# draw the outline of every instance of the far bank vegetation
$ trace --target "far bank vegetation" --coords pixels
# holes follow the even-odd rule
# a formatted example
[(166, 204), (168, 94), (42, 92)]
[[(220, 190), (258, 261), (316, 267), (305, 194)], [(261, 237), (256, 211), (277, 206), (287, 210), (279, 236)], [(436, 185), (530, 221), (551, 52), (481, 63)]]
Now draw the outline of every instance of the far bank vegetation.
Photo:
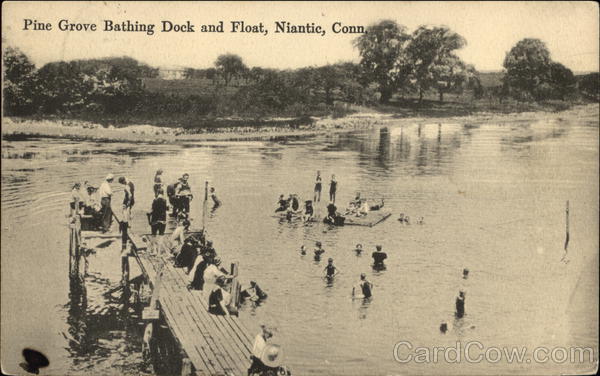
[(342, 117), (351, 112), (363, 110), (388, 112), (403, 116), (436, 116), (465, 115), (476, 112), (513, 112), (533, 110), (563, 110), (575, 103), (599, 100), (599, 73), (575, 76), (572, 71), (560, 63), (552, 60), (550, 52), (542, 40), (529, 38), (521, 40), (506, 53), (502, 72), (479, 72), (456, 54), (468, 43), (464, 38), (447, 27), (421, 26), (412, 32), (391, 20), (384, 20), (368, 27), (367, 32), (353, 41), (360, 56), (360, 63), (348, 62), (289, 70), (280, 70), (246, 66), (241, 56), (229, 53), (217, 57), (213, 67), (203, 69), (183, 68), (173, 72), (176, 77), (170, 77), (159, 69), (127, 57), (52, 62), (37, 68), (18, 48), (8, 47), (3, 52), (4, 69), (3, 116), (75, 118), (113, 125), (144, 124), (183, 127), (189, 129), (249, 124), (256, 126), (277, 123), (277, 118), (287, 118), (281, 123), (290, 127), (311, 122), (311, 117), (322, 116)]

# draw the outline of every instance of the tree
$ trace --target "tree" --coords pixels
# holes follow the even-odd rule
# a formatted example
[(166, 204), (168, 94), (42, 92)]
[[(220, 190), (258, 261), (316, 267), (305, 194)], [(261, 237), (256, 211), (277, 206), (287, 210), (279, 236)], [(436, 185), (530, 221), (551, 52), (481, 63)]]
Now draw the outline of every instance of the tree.
[(552, 62), (549, 67), (550, 75), (550, 84), (553, 90), (554, 95), (563, 100), (564, 100), (567, 95), (571, 94), (575, 91), (577, 82), (575, 77), (572, 71), (568, 68), (561, 64), (557, 62)]
[(22, 115), (29, 114), (35, 111), (35, 88), (37, 80), (37, 76), (34, 64), (31, 63), (26, 55), (16, 48), (9, 47), (3, 52), (4, 76), (4, 85), (3, 94), (4, 100), (3, 107), (6, 115)]
[(506, 55), (503, 65), (506, 70), (505, 79), (507, 84), (511, 89), (515, 89), (522, 92), (527, 96), (539, 99), (540, 92), (536, 90), (540, 85), (550, 80), (550, 65), (551, 63), (550, 54), (544, 42), (538, 39), (527, 38), (518, 42)]
[(596, 72), (580, 76), (578, 85), (580, 93), (585, 97), (592, 100), (596, 100), (596, 101), (600, 99), (600, 73)]
[(406, 42), (409, 38), (405, 27), (391, 20), (383, 20), (378, 23), (369, 26), (366, 33), (360, 36), (354, 40), (355, 47), (358, 48), (361, 59), (360, 63), (369, 81), (375, 82), (379, 85), (380, 99), (380, 103), (387, 103), (397, 89), (405, 83), (408, 78), (409, 71), (404, 52)]
[(465, 80), (465, 65), (454, 52), (467, 44), (463, 37), (446, 27), (435, 27), (421, 26), (414, 32), (406, 49), (419, 95), (419, 103), (422, 102), (424, 92), (432, 87), (438, 89), (440, 101), (443, 101), (443, 93), (459, 86)]
[(248, 69), (243, 62), (241, 57), (237, 55), (233, 54), (225, 54), (219, 56), (216, 61), (215, 64), (217, 71), (223, 78), (225, 82), (226, 87), (234, 77), (238, 77), (245, 73)]

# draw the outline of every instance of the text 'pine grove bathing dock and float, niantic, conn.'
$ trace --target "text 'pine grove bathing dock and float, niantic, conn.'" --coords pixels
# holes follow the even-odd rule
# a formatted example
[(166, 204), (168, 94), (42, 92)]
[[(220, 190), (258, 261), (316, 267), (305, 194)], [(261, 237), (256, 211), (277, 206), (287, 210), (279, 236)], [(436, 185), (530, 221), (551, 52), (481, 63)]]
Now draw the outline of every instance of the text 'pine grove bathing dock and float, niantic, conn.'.
[[(159, 24), (145, 23), (129, 20), (122, 21), (104, 20), (100, 25), (95, 23), (84, 23), (63, 19), (58, 21), (55, 27), (52, 23), (33, 19), (23, 19), (23, 31), (51, 31), (55, 29), (64, 32), (94, 32), (98, 31), (109, 32), (119, 32), (142, 33), (153, 36), (156, 32), (167, 33), (193, 33), (197, 32), (204, 33), (240, 33), (268, 35), (270, 30), (263, 22), (251, 23), (244, 21), (219, 21), (213, 24), (195, 24), (188, 20), (181, 22), (162, 20)], [(346, 25), (341, 22), (334, 22), (327, 28), (313, 22), (302, 24), (296, 24), (286, 21), (274, 21), (272, 31), (276, 34), (311, 34), (324, 36), (328, 30), (335, 34), (362, 34), (366, 32), (366, 27), (359, 25)]]

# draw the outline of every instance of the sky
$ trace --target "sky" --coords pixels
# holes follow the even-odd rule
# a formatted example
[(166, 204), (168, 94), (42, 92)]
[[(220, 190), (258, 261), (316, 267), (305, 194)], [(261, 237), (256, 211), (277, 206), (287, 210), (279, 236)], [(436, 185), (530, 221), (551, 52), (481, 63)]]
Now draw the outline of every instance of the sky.
[[(358, 50), (351, 43), (359, 34), (334, 34), (331, 28), (334, 23), (367, 26), (382, 19), (391, 19), (413, 31), (420, 25), (445, 25), (464, 37), (468, 44), (457, 54), (480, 71), (501, 70), (505, 54), (522, 38), (538, 38), (545, 42), (550, 51), (552, 59), (565, 65), (575, 72), (599, 71), (599, 8), (596, 2), (366, 2), (359, 2), (105, 2), (4, 2), (2, 8), (2, 46), (18, 47), (38, 66), (54, 61), (113, 56), (129, 56), (153, 66), (208, 68), (221, 53), (239, 54), (247, 65), (283, 69), (359, 60)], [(154, 23), (159, 30), (162, 21), (166, 20), (183, 25), (188, 21), (195, 25), (195, 33), (156, 33), (103, 31), (105, 19), (119, 23), (129, 20), (133, 23)], [(287, 21), (293, 24), (315, 23), (325, 28), (325, 34), (275, 34), (274, 21)], [(248, 26), (263, 23), (269, 33), (231, 33), (230, 21), (244, 21)], [(75, 23), (96, 23), (98, 31), (59, 31), (59, 20)], [(201, 33), (198, 29), (201, 24), (214, 24), (224, 21), (225, 33)], [(24, 29), (26, 19), (52, 24), (52, 31)]]

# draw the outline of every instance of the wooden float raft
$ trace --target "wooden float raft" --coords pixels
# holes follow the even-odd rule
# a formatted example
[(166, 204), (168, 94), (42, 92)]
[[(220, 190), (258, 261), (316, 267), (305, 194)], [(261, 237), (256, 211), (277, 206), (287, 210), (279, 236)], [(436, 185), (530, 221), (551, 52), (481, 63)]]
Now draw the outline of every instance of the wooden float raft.
[(392, 214), (391, 212), (383, 211), (370, 211), (367, 215), (363, 217), (347, 216), (345, 220), (344, 225), (355, 226), (363, 226), (372, 227), (382, 222), (391, 216)]
[(253, 339), (238, 317), (233, 316), (218, 316), (208, 312), (207, 296), (201, 291), (188, 290), (188, 277), (181, 268), (175, 268), (167, 255), (160, 253), (159, 237), (147, 236), (141, 237), (129, 232), (133, 256), (153, 290), (161, 312), (174, 337), (193, 366), (197, 375), (246, 375), (249, 366)]

